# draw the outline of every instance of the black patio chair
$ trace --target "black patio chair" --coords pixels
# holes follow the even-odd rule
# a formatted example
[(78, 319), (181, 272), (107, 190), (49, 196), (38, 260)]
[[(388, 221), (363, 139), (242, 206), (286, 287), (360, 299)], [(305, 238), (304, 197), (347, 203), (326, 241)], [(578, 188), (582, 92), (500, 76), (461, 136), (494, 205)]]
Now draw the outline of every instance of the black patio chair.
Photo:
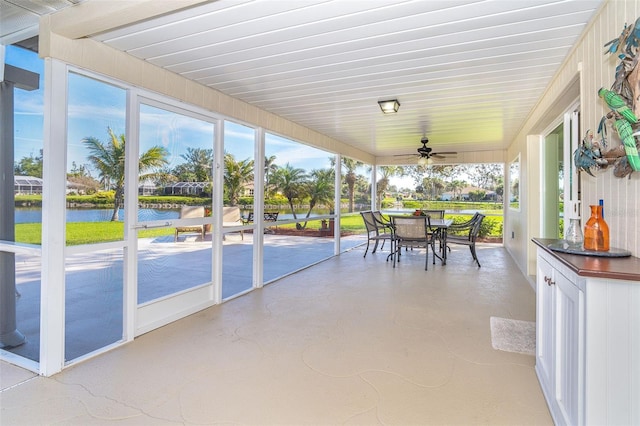
[(431, 219), (444, 219), (445, 214), (445, 210), (421, 210), (423, 214), (430, 216)]
[(474, 261), (477, 263), (478, 267), (482, 267), (478, 259), (476, 251), (476, 241), (479, 234), (482, 222), (485, 217), (485, 215), (476, 212), (470, 220), (463, 223), (455, 224), (450, 225), (447, 229), (447, 249), (451, 250), (449, 246), (451, 244), (455, 244), (468, 246), (472, 255)]
[(366, 257), (369, 247), (371, 241), (375, 241), (375, 243), (372, 252), (374, 254), (377, 249), (379, 242), (382, 241), (381, 250), (383, 249), (385, 241), (391, 241), (392, 237), (391, 229), (389, 224), (382, 221), (382, 216), (380, 215), (380, 219), (375, 218), (378, 212), (368, 211), (359, 212), (363, 219), (367, 233), (367, 246), (363, 257)]
[(435, 257), (441, 258), (436, 253), (435, 247), (436, 235), (430, 224), (430, 217), (428, 216), (391, 216), (391, 221), (393, 229), (393, 243), (392, 247), (393, 265), (400, 261), (402, 247), (409, 248), (426, 248), (425, 266), (425, 270), (428, 270), (429, 247), (432, 247), (433, 257), (433, 264), (435, 264)]
[[(445, 215), (445, 210), (421, 210), (423, 214), (427, 215), (432, 219), (444, 219)], [(438, 241), (440, 250), (442, 251), (442, 243), (443, 239), (444, 229), (439, 228), (434, 230), (435, 236)]]

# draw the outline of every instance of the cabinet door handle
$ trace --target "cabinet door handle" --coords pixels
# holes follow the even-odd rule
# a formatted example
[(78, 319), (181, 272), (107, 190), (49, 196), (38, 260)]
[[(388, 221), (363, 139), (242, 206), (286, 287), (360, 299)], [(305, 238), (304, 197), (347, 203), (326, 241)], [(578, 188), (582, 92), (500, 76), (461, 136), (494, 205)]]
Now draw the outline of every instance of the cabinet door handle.
[(548, 286), (555, 285), (555, 281), (552, 281), (551, 277), (547, 277), (545, 274), (544, 280), (547, 284)]

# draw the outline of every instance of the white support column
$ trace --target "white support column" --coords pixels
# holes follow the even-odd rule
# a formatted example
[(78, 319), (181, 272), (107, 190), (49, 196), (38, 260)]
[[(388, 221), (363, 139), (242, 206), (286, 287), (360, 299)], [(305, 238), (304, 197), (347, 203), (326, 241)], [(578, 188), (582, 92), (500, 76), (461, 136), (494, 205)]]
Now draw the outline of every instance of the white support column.
[(212, 199), (213, 212), (212, 217), (213, 221), (212, 228), (212, 246), (213, 244), (212, 257), (213, 291), (213, 302), (218, 305), (222, 300), (222, 286), (223, 246), (222, 223), (223, 193), (224, 171), (224, 120), (220, 119), (216, 122), (214, 148), (214, 155), (212, 175), (213, 176)]
[(340, 154), (336, 154), (335, 169), (334, 198), (334, 212), (335, 216), (334, 221), (334, 255), (338, 255), (340, 252), (340, 231), (341, 209), (341, 179), (342, 161), (342, 157)]
[[(542, 189), (541, 185), (542, 181), (541, 167), (542, 163), (542, 151), (543, 137), (539, 135), (527, 135), (526, 150), (523, 158), (523, 153), (519, 153), (520, 165), (519, 183), (520, 192), (519, 197), (520, 211), (510, 211), (509, 216), (517, 223), (510, 223), (521, 228), (520, 235), (515, 235), (515, 244), (526, 248), (527, 258), (527, 276), (536, 276), (536, 248), (531, 239), (541, 235), (541, 223)], [(507, 196), (510, 200), (510, 192)]]
[(381, 209), (383, 207), (378, 208), (377, 203), (377, 166), (372, 164), (371, 177), (371, 210), (373, 211)]
[(125, 212), (124, 216), (126, 245), (124, 249), (123, 314), (123, 339), (128, 342), (134, 339), (137, 327), (137, 278), (138, 272), (137, 233), (135, 228), (137, 224), (138, 170), (137, 160), (131, 161), (139, 158), (139, 97), (137, 91), (127, 90), (126, 128), (125, 163)]
[(254, 203), (253, 201), (254, 215), (253, 248), (253, 288), (262, 288), (264, 283), (264, 269), (263, 265), (264, 251), (264, 222), (263, 218), (265, 195), (264, 185), (265, 167), (265, 130), (260, 127), (255, 129), (254, 146)]
[(42, 268), (41, 291), (40, 344), (40, 375), (49, 376), (61, 371), (64, 365), (65, 315), (65, 288), (66, 184), (67, 122), (67, 68), (64, 63), (50, 58), (45, 58), (44, 108), (43, 187), (42, 216)]

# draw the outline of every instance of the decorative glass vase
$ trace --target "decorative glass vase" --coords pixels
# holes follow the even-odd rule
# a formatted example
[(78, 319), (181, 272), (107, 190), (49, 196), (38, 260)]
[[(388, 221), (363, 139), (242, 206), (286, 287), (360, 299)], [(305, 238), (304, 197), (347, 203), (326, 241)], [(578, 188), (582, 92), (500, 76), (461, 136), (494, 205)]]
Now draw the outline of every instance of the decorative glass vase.
[(580, 219), (576, 218), (571, 218), (565, 235), (565, 239), (570, 246), (579, 246), (583, 244), (583, 237), (582, 228), (580, 223)]
[(591, 216), (585, 224), (584, 235), (584, 250), (603, 251), (609, 251), (609, 229), (607, 224), (602, 216), (602, 206), (598, 205), (590, 205), (591, 212)]

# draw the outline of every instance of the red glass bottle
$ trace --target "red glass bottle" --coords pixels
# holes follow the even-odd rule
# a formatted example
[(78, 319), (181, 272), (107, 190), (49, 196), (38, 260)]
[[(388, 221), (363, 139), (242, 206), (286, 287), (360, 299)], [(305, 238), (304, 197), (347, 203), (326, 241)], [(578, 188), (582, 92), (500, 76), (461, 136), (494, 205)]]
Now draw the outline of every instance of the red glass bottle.
[(584, 234), (584, 250), (603, 251), (609, 251), (609, 229), (607, 224), (602, 216), (602, 206), (598, 205), (590, 205), (591, 215), (585, 225)]

